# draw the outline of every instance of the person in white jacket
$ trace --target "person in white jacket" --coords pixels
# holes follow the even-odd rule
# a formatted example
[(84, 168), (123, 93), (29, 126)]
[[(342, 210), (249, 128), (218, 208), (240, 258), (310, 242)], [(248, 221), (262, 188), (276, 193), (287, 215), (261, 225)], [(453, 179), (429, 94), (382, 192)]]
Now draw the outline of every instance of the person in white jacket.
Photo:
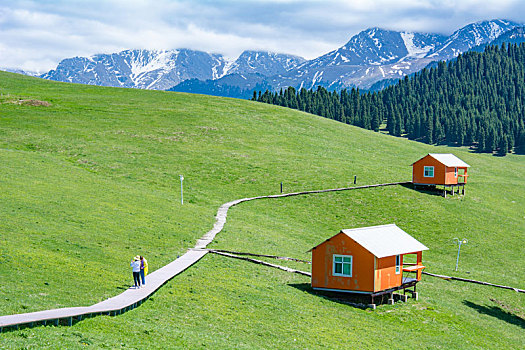
[(130, 265), (132, 268), (134, 283), (134, 287), (136, 288), (140, 288), (141, 284), (140, 277), (141, 263), (140, 258), (139, 256), (135, 256), (131, 262)]

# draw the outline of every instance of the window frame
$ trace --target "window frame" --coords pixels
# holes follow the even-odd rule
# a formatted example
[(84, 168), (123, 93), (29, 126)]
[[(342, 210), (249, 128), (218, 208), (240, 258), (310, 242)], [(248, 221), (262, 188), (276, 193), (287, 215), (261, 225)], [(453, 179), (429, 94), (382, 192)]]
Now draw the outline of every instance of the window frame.
[[(352, 277), (353, 273), (353, 256), (349, 255), (333, 254), (332, 270), (332, 274), (333, 276), (344, 277)], [(350, 265), (350, 274), (345, 274), (344, 271), (344, 265)], [(341, 273), (336, 273), (336, 263), (341, 264)], [(344, 258), (350, 258), (350, 262), (346, 262), (345, 263)], [(341, 258), (341, 262), (336, 262), (336, 258)]]
[(456, 179), (458, 176), (458, 167), (455, 167), (454, 170), (454, 175)]
[[(434, 178), (434, 174), (435, 174), (434, 170), (434, 166), (424, 166), (423, 171), (424, 169), (423, 176), (426, 178)], [(427, 171), (432, 174), (431, 176), (429, 175), (427, 175)]]
[(401, 272), (401, 255), (396, 255), (395, 258), (395, 272), (396, 274), (400, 274)]

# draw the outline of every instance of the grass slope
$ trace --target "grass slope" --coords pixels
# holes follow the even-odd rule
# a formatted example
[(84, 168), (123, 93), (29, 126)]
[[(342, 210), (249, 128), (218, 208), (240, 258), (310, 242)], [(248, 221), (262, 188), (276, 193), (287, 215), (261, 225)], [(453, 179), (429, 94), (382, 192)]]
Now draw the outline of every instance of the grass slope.
[[(276, 193), (282, 180), (286, 192), (348, 186), (357, 174), (359, 185), (411, 179), (411, 163), (429, 152), (453, 152), (472, 166), (466, 197), (446, 199), (400, 186), (244, 203), (230, 210), (228, 224), (211, 247), (310, 258), (306, 251), (342, 229), (395, 222), (430, 248), (423, 258), (430, 272), (453, 274), (457, 247), (451, 241), (455, 237), (470, 239), (462, 251), (459, 276), (523, 287), (525, 230), (525, 158), (512, 155), (503, 158), (471, 153), (462, 148), (434, 147), (374, 133), (296, 111), (245, 101), (174, 93), (107, 88), (57, 83), (0, 72), (0, 238), (0, 315), (59, 307), (88, 305), (119, 293), (130, 285), (129, 259), (139, 252), (147, 257), (152, 271), (176, 258), (212, 227), (217, 206), (235, 198)], [(83, 348), (273, 348), (414, 348), (524, 348), (525, 311), (523, 294), (427, 277), (418, 287), (422, 300), (381, 307), (375, 311), (357, 309), (311, 292), (307, 278), (211, 254), (165, 286), (139, 308), (117, 317), (98, 317), (80, 322), (71, 327), (40, 327), (0, 333), (0, 348)], [(180, 206), (179, 173), (185, 176), (185, 204)], [(50, 102), (49, 107), (16, 102), (23, 98)], [(287, 263), (307, 271), (309, 266)]]

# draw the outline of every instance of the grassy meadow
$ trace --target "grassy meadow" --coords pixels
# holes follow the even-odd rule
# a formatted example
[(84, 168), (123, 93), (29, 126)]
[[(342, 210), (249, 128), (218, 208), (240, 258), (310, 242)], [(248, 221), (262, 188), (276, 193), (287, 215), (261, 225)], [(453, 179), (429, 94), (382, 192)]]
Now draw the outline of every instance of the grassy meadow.
[[(309, 249), (345, 228), (395, 223), (431, 249), (422, 255), (427, 271), (525, 288), (525, 156), (511, 155), (504, 157), (473, 153), (465, 148), (436, 147), (368, 131), (301, 112), (249, 101), (187, 94), (62, 84), (0, 71), (0, 315), (93, 304), (120, 293), (131, 285), (130, 258), (137, 254), (145, 255), (153, 271), (181, 255), (213, 226), (216, 210), (222, 203), (239, 198), (279, 193), (281, 181), (285, 192), (351, 186), (355, 174), (359, 185), (411, 180), (411, 164), (428, 153), (453, 153), (471, 165), (466, 197), (444, 197), (399, 186), (246, 202), (230, 209), (226, 226), (209, 248), (289, 256), (310, 260)], [(418, 287), (420, 300), (379, 306), (377, 310), (362, 310), (310, 290), (309, 278), (211, 254), (164, 286), (140, 307), (116, 317), (102, 316), (84, 320), (70, 327), (52, 326), (8, 330), (0, 334), (0, 349), (37, 348), (124, 348), (128, 349), (209, 348), (261, 349), (376, 348), (510, 349), (525, 348), (525, 294), (495, 288), (425, 277)], [(462, 248), (459, 272), (454, 272), (457, 249), (453, 237), (469, 239)], [(184, 206), (180, 202), (180, 174), (184, 175)], [(277, 262), (308, 271), (306, 264)]]

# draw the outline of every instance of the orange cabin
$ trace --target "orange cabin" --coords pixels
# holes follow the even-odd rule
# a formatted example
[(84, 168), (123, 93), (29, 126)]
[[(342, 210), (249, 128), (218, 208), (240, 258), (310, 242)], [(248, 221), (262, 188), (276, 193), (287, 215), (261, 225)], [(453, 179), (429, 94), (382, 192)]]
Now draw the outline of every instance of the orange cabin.
[(465, 184), (467, 181), (467, 170), (470, 166), (454, 155), (452, 154), (429, 154), (412, 164), (413, 170), (413, 174), (412, 183), (418, 185), (452, 185)]
[[(402, 286), (408, 280), (402, 277), (402, 271), (417, 272), (416, 279), (409, 279), (413, 283), (419, 281), (423, 267), (422, 262), (422, 251), (429, 249), (394, 224), (386, 225), (343, 230), (312, 249), (312, 287), (315, 289), (333, 291), (344, 291), (370, 294)], [(408, 254), (416, 254), (416, 263), (403, 265), (403, 257)]]

